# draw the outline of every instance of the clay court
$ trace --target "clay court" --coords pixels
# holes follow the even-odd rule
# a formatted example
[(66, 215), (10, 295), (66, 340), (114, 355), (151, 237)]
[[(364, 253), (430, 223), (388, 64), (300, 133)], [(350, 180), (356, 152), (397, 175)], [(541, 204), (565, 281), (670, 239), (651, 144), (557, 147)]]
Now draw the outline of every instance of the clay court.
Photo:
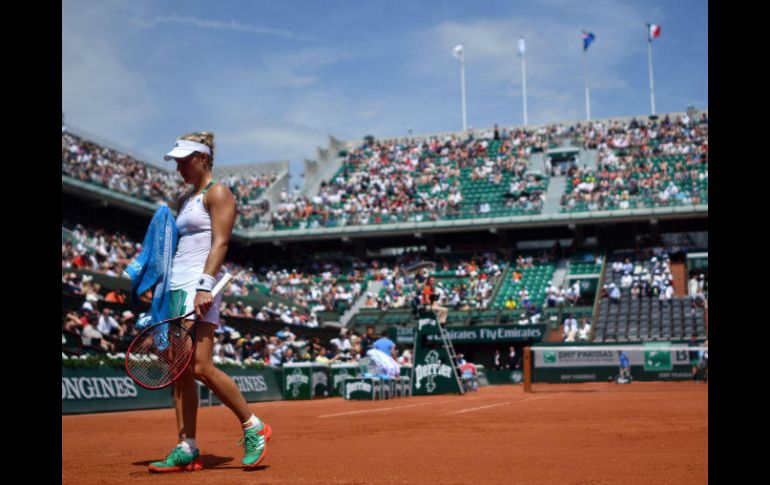
[(508, 385), (488, 387), (464, 396), (446, 395), (367, 402), (334, 398), (311, 401), (281, 401), (250, 404), (255, 413), (272, 425), (274, 431), (263, 466), (251, 473), (240, 470), (241, 449), (236, 447), (240, 434), (236, 420), (223, 405), (200, 409), (197, 438), (205, 467), (204, 471), (158, 475), (147, 472), (148, 462), (163, 458), (175, 443), (175, 412), (171, 409), (62, 416), (62, 484), (123, 485), (134, 483), (235, 484), (507, 484), (599, 485), (604, 484), (705, 484), (708, 480), (708, 385), (698, 382), (637, 382), (624, 386), (606, 383), (535, 385), (535, 393), (524, 393), (521, 386)]

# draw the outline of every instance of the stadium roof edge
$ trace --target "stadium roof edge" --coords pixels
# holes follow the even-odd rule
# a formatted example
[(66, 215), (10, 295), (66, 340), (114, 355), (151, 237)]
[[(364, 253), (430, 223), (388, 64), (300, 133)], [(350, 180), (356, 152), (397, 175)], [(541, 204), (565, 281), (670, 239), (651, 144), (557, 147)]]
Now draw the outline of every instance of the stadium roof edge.
[(336, 239), (344, 237), (363, 238), (381, 235), (394, 236), (416, 234), (444, 233), (495, 228), (503, 229), (512, 228), (553, 227), (584, 223), (592, 224), (643, 221), (653, 219), (665, 220), (708, 216), (708, 205), (680, 207), (650, 208), (594, 212), (562, 213), (543, 215), (467, 219), (447, 221), (404, 223), (328, 228), (284, 230), (270, 230), (250, 229), (245, 231), (245, 236), (254, 243), (279, 241), (290, 242), (330, 239)]

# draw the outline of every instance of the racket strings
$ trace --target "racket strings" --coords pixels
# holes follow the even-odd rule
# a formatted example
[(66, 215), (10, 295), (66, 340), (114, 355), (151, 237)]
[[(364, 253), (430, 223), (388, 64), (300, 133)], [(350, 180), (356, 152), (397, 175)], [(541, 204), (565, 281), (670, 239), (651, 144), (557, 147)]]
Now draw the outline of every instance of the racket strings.
[(127, 369), (136, 380), (147, 387), (162, 387), (173, 381), (185, 370), (194, 350), (192, 336), (178, 321), (167, 324), (159, 325), (146, 329), (143, 335), (138, 336), (128, 353), (127, 360)]

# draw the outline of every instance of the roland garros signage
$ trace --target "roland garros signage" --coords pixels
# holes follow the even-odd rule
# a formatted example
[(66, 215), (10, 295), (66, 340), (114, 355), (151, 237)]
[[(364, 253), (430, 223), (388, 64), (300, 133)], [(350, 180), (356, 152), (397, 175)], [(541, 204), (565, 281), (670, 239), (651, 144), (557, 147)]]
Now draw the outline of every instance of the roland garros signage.
[[(512, 343), (528, 341), (540, 342), (544, 336), (546, 324), (532, 325), (496, 326), (454, 327), (447, 327), (448, 335), (454, 344), (477, 343)], [(397, 343), (407, 344), (414, 342), (415, 327), (397, 327), (389, 329), (391, 340)], [(439, 337), (430, 334), (427, 339), (432, 340)]]

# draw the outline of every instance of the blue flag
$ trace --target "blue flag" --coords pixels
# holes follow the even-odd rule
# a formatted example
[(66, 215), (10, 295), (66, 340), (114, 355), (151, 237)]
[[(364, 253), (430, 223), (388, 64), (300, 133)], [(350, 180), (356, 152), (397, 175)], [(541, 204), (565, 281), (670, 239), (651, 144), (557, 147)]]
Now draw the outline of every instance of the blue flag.
[(595, 40), (595, 37), (593, 33), (589, 32), (583, 31), (583, 43), (584, 51), (588, 49), (589, 45)]

